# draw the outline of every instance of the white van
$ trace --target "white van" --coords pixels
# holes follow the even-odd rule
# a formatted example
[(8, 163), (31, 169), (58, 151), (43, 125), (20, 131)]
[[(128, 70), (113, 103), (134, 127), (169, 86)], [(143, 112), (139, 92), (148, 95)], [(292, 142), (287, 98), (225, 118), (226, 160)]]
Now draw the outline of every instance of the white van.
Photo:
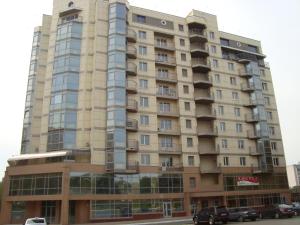
[(45, 218), (41, 218), (35, 217), (37, 218), (31, 218), (27, 219), (24, 225), (48, 225), (48, 223), (47, 223)]

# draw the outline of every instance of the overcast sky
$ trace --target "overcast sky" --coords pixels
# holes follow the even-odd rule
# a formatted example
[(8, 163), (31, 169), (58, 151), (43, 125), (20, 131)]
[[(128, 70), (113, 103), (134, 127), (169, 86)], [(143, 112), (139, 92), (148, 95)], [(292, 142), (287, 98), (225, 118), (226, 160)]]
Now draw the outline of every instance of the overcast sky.
[[(287, 163), (290, 164), (300, 162), (300, 149), (298, 144), (300, 121), (300, 92), (296, 92), (300, 86), (300, 74), (298, 69), (300, 62), (300, 0), (294, 0), (214, 0), (130, 0), (131, 5), (155, 10), (184, 17), (193, 9), (195, 9), (217, 15), (219, 30), (256, 39), (261, 41), (264, 52), (267, 56), (266, 61), (270, 62), (281, 125)], [(20, 148), (25, 97), (33, 31), (34, 27), (41, 24), (42, 14), (51, 14), (52, 8), (52, 0), (20, 0), (14, 1), (8, 0), (1, 3), (2, 10), (0, 16), (1, 33), (0, 38), (1, 52), (0, 101), (2, 105), (0, 120), (0, 149), (1, 153), (0, 162), (0, 177), (5, 170), (7, 158), (13, 155), (19, 154)]]

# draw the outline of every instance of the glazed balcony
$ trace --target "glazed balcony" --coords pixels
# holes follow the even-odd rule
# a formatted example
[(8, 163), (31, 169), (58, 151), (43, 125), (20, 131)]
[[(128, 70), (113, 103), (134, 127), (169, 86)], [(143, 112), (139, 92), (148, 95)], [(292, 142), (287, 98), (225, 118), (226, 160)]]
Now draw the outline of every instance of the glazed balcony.
[(136, 76), (137, 74), (137, 67), (135, 63), (129, 62), (128, 61), (126, 69), (126, 73), (127, 75), (131, 75)]
[(126, 108), (128, 112), (137, 112), (138, 110), (138, 102), (136, 100), (132, 99), (127, 99), (127, 103)]
[(214, 97), (213, 93), (208, 93), (204, 94), (195, 94), (195, 102), (197, 103), (210, 104), (214, 102)]
[(245, 83), (242, 83), (241, 86), (242, 91), (247, 92), (251, 92), (255, 91), (255, 88), (254, 83), (250, 83), (249, 82)]
[(164, 155), (180, 155), (182, 154), (182, 150), (181, 145), (171, 144), (173, 145), (167, 146), (159, 146), (159, 154)]
[(204, 44), (204, 45), (192, 43), (190, 46), (190, 50), (192, 58), (193, 57), (205, 57), (209, 56), (209, 51), (208, 46)]
[(127, 41), (135, 43), (137, 39), (137, 34), (134, 30), (130, 29), (127, 29), (127, 33), (126, 38), (127, 36)]
[(245, 115), (245, 118), (246, 122), (251, 123), (255, 123), (259, 121), (259, 119), (260, 119), (258, 114), (249, 113)]
[(171, 67), (176, 67), (176, 58), (174, 57), (169, 56), (167, 57), (162, 57), (158, 55), (156, 55), (155, 58), (155, 63), (159, 65)]
[(198, 129), (197, 132), (198, 137), (205, 138), (210, 138), (217, 137), (218, 135), (218, 130), (215, 126), (215, 128), (205, 130), (203, 129)]
[(194, 86), (198, 88), (207, 88), (212, 87), (213, 83), (211, 77), (206, 74), (201, 75), (199, 74), (194, 74), (193, 79)]
[(173, 99), (178, 99), (177, 92), (175, 89), (171, 88), (167, 89), (158, 89), (157, 91), (157, 95), (156, 93), (157, 98)]
[(170, 51), (174, 51), (176, 50), (175, 45), (175, 44), (169, 41), (167, 42), (155, 42), (155, 45), (154, 46), (156, 49)]
[(127, 45), (126, 54), (128, 58), (132, 59), (136, 59), (137, 57), (137, 50), (135, 46), (131, 45)]
[(262, 138), (262, 136), (261, 131), (252, 130), (248, 130), (247, 133), (247, 137), (250, 139), (254, 140)]
[(168, 165), (164, 163), (162, 163), (161, 170), (163, 172), (182, 172), (184, 168), (183, 169), (183, 164), (180, 164)]
[(136, 94), (137, 92), (137, 82), (133, 80), (128, 80), (127, 78), (126, 83), (126, 89), (128, 93)]
[(211, 66), (209, 61), (205, 59), (199, 58), (192, 58), (192, 63), (191, 61), (192, 67), (194, 72), (205, 73), (209, 72), (211, 70)]
[(129, 119), (128, 117), (126, 124), (126, 130), (129, 131), (133, 131), (137, 132), (138, 128), (138, 121), (134, 119)]
[(200, 110), (196, 111), (196, 118), (199, 120), (209, 121), (210, 120), (215, 120), (216, 118), (216, 111), (213, 109), (212, 109), (205, 111), (206, 110), (198, 111)]
[(169, 83), (177, 83), (177, 74), (175, 73), (170, 72), (166, 73), (164, 73), (156, 72), (156, 79), (157, 81), (161, 81)]
[(127, 142), (127, 146), (126, 150), (129, 152), (135, 152), (139, 150), (139, 144), (137, 140), (129, 139)]
[(190, 42), (206, 42), (208, 41), (207, 37), (207, 33), (204, 31), (200, 29), (191, 29), (190, 28), (189, 33)]
[(169, 110), (164, 109), (163, 111), (159, 106), (157, 109), (157, 114), (158, 116), (171, 117), (179, 117), (179, 111), (171, 107), (171, 109)]

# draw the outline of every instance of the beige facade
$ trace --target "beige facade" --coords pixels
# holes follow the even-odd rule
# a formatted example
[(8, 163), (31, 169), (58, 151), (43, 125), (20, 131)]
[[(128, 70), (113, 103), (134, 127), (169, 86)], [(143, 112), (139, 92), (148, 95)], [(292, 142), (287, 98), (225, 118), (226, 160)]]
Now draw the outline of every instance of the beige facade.
[[(91, 0), (54, 0), (52, 16), (44, 16), (42, 26), (35, 29), (35, 34), (39, 35), (36, 61), (37, 70), (31, 73), (36, 77), (32, 99), (25, 111), (30, 111), (32, 116), (24, 121), (24, 129), (29, 126), (31, 135), (23, 136), (21, 151), (25, 158), (11, 158), (6, 172), (3, 202), (7, 209), (2, 212), (2, 224), (12, 223), (34, 215), (28, 208), (31, 203), (36, 207), (42, 206), (39, 215), (48, 217), (54, 224), (83, 223), (100, 221), (137, 219), (151, 217), (190, 215), (191, 211), (216, 204), (224, 204), (229, 207), (244, 206), (244, 198), (248, 206), (260, 207), (265, 199), (278, 198), (280, 202), (288, 198), (284, 153), (271, 74), (259, 41), (219, 31), (216, 16), (195, 10), (184, 18), (132, 6), (125, 1)], [(158, 193), (138, 194), (121, 195), (117, 193), (102, 195), (92, 189), (83, 195), (81, 185), (79, 193), (72, 193), (72, 176), (76, 173), (89, 173), (92, 180), (95, 174), (125, 175), (129, 181), (133, 175), (154, 174), (158, 176), (180, 176), (180, 191), (160, 192), (160, 183)], [(117, 116), (110, 126), (110, 87), (109, 72), (112, 66), (126, 73), (125, 82), (126, 104), (120, 107), (126, 114), (126, 124), (122, 129), (126, 131), (125, 155), (125, 168), (116, 168), (117, 156), (116, 139), (109, 141), (110, 129), (117, 129), (119, 125), (115, 125)], [(12, 189), (12, 181), (17, 175), (22, 176), (59, 173), (61, 187), (57, 194), (17, 194)], [(130, 212), (120, 215), (108, 216), (93, 206), (107, 200), (116, 201), (120, 199), (127, 200), (130, 206), (140, 200), (153, 199), (158, 202), (159, 210), (147, 214)], [(113, 46), (117, 44), (111, 40), (114, 35), (121, 40), (126, 39), (125, 49), (116, 49), (127, 57), (121, 66), (110, 62)], [(113, 17), (114, 11), (110, 8), (115, 4), (126, 5), (126, 33), (122, 34), (119, 25)], [(258, 179), (260, 185), (241, 187), (236, 183), (239, 177)], [(77, 24), (81, 37), (73, 36), (72, 24)], [(45, 215), (45, 210), (52, 207), (56, 209), (53, 215)], [(17, 217), (14, 213), (21, 204), (23, 213)], [(60, 74), (75, 77), (58, 79)], [(75, 115), (75, 122), (71, 120), (68, 113)], [(258, 196), (255, 201), (249, 200), (249, 196)], [(61, 108), (65, 109), (62, 114), (56, 114)], [(108, 151), (113, 151), (112, 162)], [(46, 153), (38, 155), (33, 157), (32, 153)], [(117, 28), (113, 34), (113, 22)], [(78, 87), (74, 87), (76, 81), (78, 75)], [(72, 50), (72, 40), (76, 46)], [(172, 214), (167, 213), (170, 206)]]

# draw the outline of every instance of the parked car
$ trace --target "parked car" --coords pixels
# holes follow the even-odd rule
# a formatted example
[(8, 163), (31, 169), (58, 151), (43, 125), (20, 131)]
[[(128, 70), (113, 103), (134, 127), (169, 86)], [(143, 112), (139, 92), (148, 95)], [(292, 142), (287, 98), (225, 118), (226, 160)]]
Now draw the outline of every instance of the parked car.
[(292, 203), (292, 205), (290, 205), (292, 208), (294, 212), (295, 217), (296, 216), (300, 216), (300, 204), (298, 203)]
[(219, 206), (217, 207), (212, 207), (203, 209), (194, 215), (193, 220), (194, 224), (196, 225), (204, 223), (209, 223), (207, 224), (212, 225), (216, 223), (217, 222), (221, 222), (224, 224), (226, 224), (228, 222), (228, 218), (229, 214), (227, 208), (223, 206)]
[(286, 217), (290, 218), (294, 215), (294, 211), (292, 210), (291, 206), (283, 204), (278, 204), (280, 205), (271, 205), (264, 208), (260, 210), (260, 214), (259, 214), (261, 219), (266, 218), (279, 218)]
[(37, 218), (28, 218), (25, 223), (24, 225), (48, 225), (48, 223), (47, 223), (45, 218), (41, 218), (35, 217)]
[(254, 221), (258, 218), (258, 214), (257, 211), (251, 208), (248, 208), (245, 207), (241, 208), (231, 208), (227, 211), (229, 211), (229, 221), (237, 221), (242, 222), (248, 220)]

